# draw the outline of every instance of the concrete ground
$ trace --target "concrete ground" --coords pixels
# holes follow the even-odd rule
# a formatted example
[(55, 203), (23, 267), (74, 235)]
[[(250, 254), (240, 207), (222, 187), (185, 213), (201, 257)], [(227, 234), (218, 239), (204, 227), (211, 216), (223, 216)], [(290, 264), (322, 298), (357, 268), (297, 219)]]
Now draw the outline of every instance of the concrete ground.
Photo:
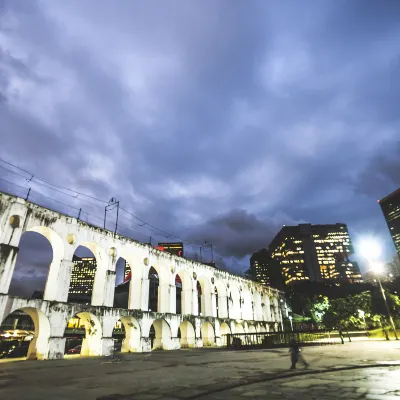
[(9, 400), (34, 399), (114, 400), (199, 399), (333, 399), (339, 398), (360, 399), (400, 399), (400, 342), (349, 342), (343, 345), (330, 345), (304, 348), (304, 356), (311, 365), (309, 369), (300, 368), (289, 371), (289, 355), (287, 349), (240, 351), (231, 351), (220, 349), (200, 349), (132, 354), (125, 354), (119, 363), (103, 357), (90, 358), (74, 357), (65, 360), (49, 361), (21, 361), (0, 363), (0, 398)]

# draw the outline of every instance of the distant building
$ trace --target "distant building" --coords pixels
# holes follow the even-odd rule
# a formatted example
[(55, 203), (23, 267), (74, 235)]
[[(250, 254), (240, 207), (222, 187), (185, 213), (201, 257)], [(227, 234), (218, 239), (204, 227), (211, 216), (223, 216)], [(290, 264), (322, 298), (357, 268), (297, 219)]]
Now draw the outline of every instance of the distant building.
[(253, 280), (261, 283), (267, 286), (271, 286), (277, 288), (282, 288), (284, 284), (280, 263), (272, 258), (267, 248), (264, 248), (259, 251), (254, 252), (250, 260), (250, 268), (247, 272), (248, 277)]
[(125, 283), (129, 281), (130, 281), (131, 277), (131, 268), (128, 262), (127, 263), (125, 259), (124, 262), (125, 262), (124, 269), (124, 280), (123, 282)]
[(400, 258), (400, 187), (399, 189), (380, 200), (379, 203), (385, 218), (387, 224), (398, 255)]
[(85, 257), (81, 258), (74, 255), (73, 260), (73, 266), (71, 276), (71, 280), (69, 290), (69, 301), (86, 302), (90, 302), (92, 293), (97, 263), (95, 257)]
[(297, 226), (284, 226), (271, 242), (269, 248), (272, 259), (279, 261), (283, 276), (286, 284), (301, 280), (321, 281), (326, 279), (347, 281), (353, 283), (362, 281), (360, 271), (357, 263), (348, 258), (354, 252), (346, 224), (315, 225), (307, 224), (301, 224)]
[(391, 275), (395, 278), (399, 278), (400, 276), (400, 259), (397, 255), (394, 255), (393, 260), (387, 264), (387, 269), (389, 274), (393, 274)]
[(183, 244), (182, 242), (162, 242), (164, 243), (159, 242), (157, 247), (156, 248), (160, 250), (165, 251), (178, 256), (183, 257), (184, 257), (184, 253)]

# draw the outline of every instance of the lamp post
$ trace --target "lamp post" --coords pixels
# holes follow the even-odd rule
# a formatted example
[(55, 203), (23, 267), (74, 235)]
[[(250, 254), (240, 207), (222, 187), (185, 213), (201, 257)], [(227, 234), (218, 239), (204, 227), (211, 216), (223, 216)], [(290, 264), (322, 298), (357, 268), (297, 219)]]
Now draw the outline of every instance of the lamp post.
[(290, 314), (289, 317), (288, 317), (290, 321), (291, 329), (293, 332), (293, 323), (292, 322), (293, 318)]
[(364, 325), (364, 328), (367, 332), (367, 327), (365, 319), (365, 312), (363, 310), (359, 309), (358, 312), (361, 319), (362, 317)]
[(362, 254), (368, 262), (369, 266), (374, 269), (375, 274), (377, 279), (384, 302), (387, 312), (390, 323), (394, 332), (395, 338), (397, 340), (399, 340), (397, 334), (395, 325), (391, 315), (384, 290), (382, 286), (381, 281), (379, 274), (384, 269), (381, 263), (377, 262), (381, 254), (381, 248), (378, 242), (371, 240), (367, 240), (361, 243), (361, 252)]

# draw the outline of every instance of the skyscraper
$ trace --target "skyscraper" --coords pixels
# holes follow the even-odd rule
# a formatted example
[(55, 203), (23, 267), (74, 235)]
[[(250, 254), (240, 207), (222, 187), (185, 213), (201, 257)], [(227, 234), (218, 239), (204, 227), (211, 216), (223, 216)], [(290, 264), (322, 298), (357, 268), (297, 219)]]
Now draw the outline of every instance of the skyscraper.
[(271, 243), (269, 249), (272, 258), (279, 261), (286, 284), (296, 281), (306, 280), (319, 281), (327, 279), (331, 279), (352, 282), (361, 282), (361, 275), (357, 263), (348, 258), (354, 252), (346, 224), (319, 225), (301, 224), (297, 226), (284, 226)]
[(399, 189), (379, 201), (379, 202), (387, 224), (398, 255), (400, 258), (400, 187)]
[(250, 268), (248, 272), (249, 277), (253, 280), (261, 283), (267, 286), (271, 286), (277, 288), (282, 288), (284, 283), (282, 274), (279, 262), (273, 259), (269, 253), (268, 249), (264, 248), (254, 252), (250, 259)]
[(97, 264), (95, 257), (85, 257), (81, 258), (74, 255), (73, 260), (73, 265), (72, 269), (70, 285), (69, 290), (69, 301), (89, 301), (90, 303)]

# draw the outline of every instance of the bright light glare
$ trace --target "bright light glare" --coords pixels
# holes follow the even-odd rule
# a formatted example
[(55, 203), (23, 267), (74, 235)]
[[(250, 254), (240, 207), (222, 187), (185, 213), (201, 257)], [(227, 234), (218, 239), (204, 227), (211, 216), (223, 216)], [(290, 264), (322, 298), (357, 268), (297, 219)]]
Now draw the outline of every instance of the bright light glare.
[(385, 270), (384, 265), (382, 262), (374, 262), (371, 264), (371, 268), (375, 273), (380, 274), (382, 274), (384, 271)]
[(371, 261), (372, 260), (377, 260), (380, 256), (382, 252), (382, 250), (379, 242), (375, 240), (371, 239), (363, 239), (359, 244), (359, 250), (362, 256)]

